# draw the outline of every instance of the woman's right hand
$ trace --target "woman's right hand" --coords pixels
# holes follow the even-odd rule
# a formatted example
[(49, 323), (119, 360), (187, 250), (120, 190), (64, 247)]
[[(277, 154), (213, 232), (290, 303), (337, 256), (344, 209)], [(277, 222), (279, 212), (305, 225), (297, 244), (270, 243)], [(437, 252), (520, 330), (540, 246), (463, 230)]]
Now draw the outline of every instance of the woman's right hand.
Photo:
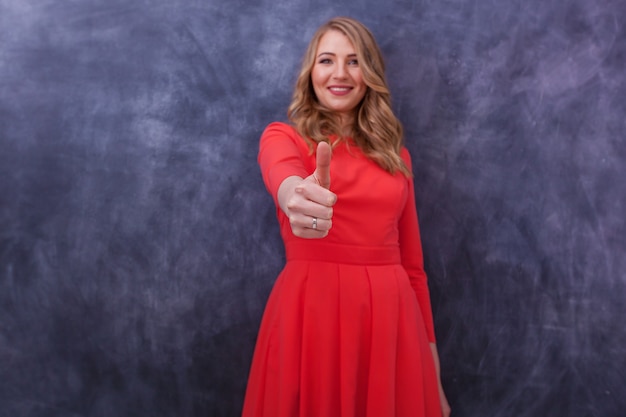
[(285, 179), (279, 187), (277, 196), (280, 207), (289, 219), (292, 231), (297, 236), (303, 238), (322, 238), (327, 236), (332, 224), (333, 206), (336, 202), (337, 196), (329, 190), (330, 186), (330, 164), (332, 153), (330, 145), (324, 142), (320, 142), (317, 147), (316, 156), (316, 169), (312, 175), (303, 179), (297, 176), (292, 176)]

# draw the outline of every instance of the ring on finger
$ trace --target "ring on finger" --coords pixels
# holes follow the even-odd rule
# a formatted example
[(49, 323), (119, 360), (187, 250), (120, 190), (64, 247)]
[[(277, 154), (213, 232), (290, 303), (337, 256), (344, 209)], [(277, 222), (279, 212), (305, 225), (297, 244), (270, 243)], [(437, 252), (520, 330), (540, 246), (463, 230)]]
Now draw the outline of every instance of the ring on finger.
[(312, 224), (312, 229), (316, 230), (317, 228), (318, 219), (315, 217), (313, 217)]

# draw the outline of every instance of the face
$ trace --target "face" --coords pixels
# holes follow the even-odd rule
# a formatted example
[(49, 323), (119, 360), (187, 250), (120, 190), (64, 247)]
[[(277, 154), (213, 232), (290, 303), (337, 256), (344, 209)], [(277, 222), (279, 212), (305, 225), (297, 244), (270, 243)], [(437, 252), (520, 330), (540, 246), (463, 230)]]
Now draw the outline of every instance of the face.
[(367, 87), (363, 80), (362, 74), (354, 47), (348, 38), (341, 32), (334, 30), (329, 30), (322, 37), (317, 48), (314, 64), (311, 75), (311, 79), (316, 96), (319, 102), (325, 107), (348, 117), (352, 116), (353, 112), (365, 95)]

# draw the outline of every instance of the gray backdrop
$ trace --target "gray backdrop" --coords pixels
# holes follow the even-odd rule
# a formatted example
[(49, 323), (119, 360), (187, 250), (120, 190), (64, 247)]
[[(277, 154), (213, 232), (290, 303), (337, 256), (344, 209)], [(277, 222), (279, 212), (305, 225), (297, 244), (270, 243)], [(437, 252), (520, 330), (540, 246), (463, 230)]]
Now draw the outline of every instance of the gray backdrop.
[(407, 144), (414, 158), (417, 197), (445, 385), (456, 417), (579, 416), (623, 417), (626, 412), (626, 237), (626, 3), (622, 0), (440, 0), (230, 1), (134, 0), (0, 0), (0, 416), (238, 416), (256, 334), (266, 298), (284, 260), (272, 203), (264, 189), (256, 163), (258, 137), (267, 123), (283, 119), (303, 51), (315, 28), (333, 15), (351, 15), (370, 26), (385, 53), (395, 109), (405, 125)]

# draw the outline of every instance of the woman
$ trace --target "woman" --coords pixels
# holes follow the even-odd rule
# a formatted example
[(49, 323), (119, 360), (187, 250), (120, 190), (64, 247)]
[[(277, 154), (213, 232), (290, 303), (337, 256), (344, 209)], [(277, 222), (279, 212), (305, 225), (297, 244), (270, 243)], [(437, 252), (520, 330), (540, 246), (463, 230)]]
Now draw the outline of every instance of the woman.
[(288, 113), (293, 126), (272, 122), (262, 134), (258, 158), (264, 181), (276, 204), (287, 261), (269, 297), (259, 333), (244, 404), (243, 417), (336, 417), (449, 416), (450, 410), (440, 382), (439, 367), (428, 288), (424, 271), (409, 153), (403, 146), (402, 127), (392, 112), (381, 53), (370, 31), (356, 20), (336, 17), (320, 27), (309, 44)]

